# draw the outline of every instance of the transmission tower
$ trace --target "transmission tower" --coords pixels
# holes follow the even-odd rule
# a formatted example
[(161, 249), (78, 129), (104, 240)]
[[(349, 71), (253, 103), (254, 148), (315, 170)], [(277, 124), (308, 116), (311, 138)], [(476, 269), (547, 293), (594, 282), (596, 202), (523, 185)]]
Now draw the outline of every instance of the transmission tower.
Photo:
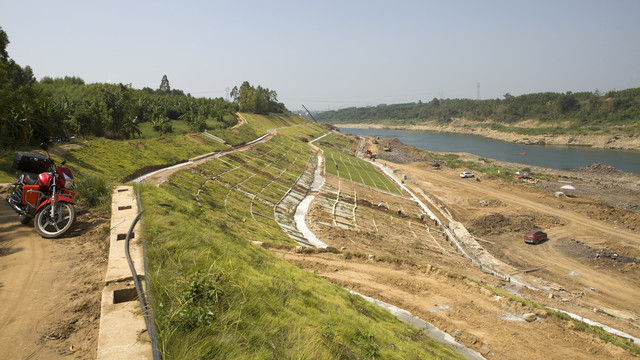
[(477, 82), (477, 100), (480, 100), (481, 99), (480, 92), (480, 82)]

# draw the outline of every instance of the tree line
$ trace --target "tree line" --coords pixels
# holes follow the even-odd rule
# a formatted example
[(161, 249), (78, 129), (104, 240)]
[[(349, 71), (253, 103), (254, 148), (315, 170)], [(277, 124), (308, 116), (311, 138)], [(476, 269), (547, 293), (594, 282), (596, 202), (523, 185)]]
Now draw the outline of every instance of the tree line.
[(9, 42), (6, 32), (0, 27), (0, 149), (37, 144), (53, 137), (76, 135), (127, 139), (141, 136), (140, 125), (149, 121), (160, 136), (172, 131), (172, 120), (184, 120), (195, 133), (203, 131), (208, 128), (223, 128), (233, 124), (224, 116), (240, 111), (253, 113), (288, 112), (283, 104), (277, 102), (277, 92), (259, 86), (255, 88), (245, 81), (239, 89), (234, 88), (236, 96), (230, 101), (220, 98), (196, 98), (177, 89), (171, 89), (168, 78), (164, 75), (158, 89), (144, 88), (139, 90), (125, 84), (86, 83), (80, 77), (68, 76), (61, 78), (44, 77), (37, 81), (30, 66), (22, 67), (9, 57), (6, 49)]
[(230, 93), (232, 100), (239, 105), (240, 111), (244, 112), (260, 114), (279, 113), (285, 113), (287, 110), (284, 104), (278, 102), (277, 97), (277, 93), (273, 90), (259, 86), (256, 88), (252, 86), (249, 82), (245, 81), (241, 85), (239, 89), (236, 85)]
[(482, 100), (460, 99), (434, 99), (425, 103), (421, 102), (389, 105), (384, 104), (373, 107), (352, 107), (339, 110), (322, 112), (316, 116), (319, 121), (334, 123), (391, 122), (402, 124), (413, 124), (425, 121), (450, 122), (454, 119), (461, 118), (478, 121), (493, 121), (505, 124), (510, 124), (525, 120), (535, 120), (545, 123), (554, 124), (567, 121), (574, 127), (589, 127), (596, 130), (612, 125), (627, 125), (640, 130), (637, 123), (640, 118), (640, 87), (618, 91), (610, 91), (605, 94), (599, 92), (559, 93), (549, 92), (528, 94), (517, 96), (505, 94), (503, 99)]

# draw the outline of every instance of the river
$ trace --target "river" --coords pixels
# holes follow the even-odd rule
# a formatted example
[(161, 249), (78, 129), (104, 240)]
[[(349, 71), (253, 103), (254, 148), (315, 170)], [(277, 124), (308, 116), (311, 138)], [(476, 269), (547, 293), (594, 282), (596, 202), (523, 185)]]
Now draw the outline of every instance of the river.
[(397, 138), (405, 144), (429, 151), (455, 153), (464, 152), (487, 158), (530, 165), (562, 170), (572, 169), (597, 163), (606, 164), (627, 172), (640, 174), (640, 150), (623, 150), (595, 149), (586, 147), (545, 145), (527, 145), (505, 142), (474, 135), (432, 132), (428, 131), (410, 130), (368, 129), (338, 127), (342, 131), (357, 135), (366, 135), (379, 136), (383, 138)]

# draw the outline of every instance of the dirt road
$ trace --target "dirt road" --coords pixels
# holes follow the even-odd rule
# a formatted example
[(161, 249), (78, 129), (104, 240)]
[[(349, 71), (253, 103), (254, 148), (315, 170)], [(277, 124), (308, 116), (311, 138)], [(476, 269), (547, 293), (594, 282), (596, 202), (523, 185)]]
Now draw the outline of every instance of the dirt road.
[[(5, 201), (0, 201), (0, 347), (4, 359), (48, 359), (69, 358), (92, 359), (96, 356), (102, 285), (106, 268), (106, 253), (103, 240), (108, 238), (108, 223), (102, 215), (79, 210), (77, 221), (67, 237), (52, 240), (40, 238), (30, 223), (28, 227), (19, 223), (18, 217)], [(1, 193), (3, 200), (6, 194)]]

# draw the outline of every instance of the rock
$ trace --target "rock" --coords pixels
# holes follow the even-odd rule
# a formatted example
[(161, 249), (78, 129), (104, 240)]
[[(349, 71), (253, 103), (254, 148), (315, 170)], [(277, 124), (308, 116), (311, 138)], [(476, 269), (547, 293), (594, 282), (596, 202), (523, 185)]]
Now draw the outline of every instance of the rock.
[(539, 318), (546, 318), (547, 314), (547, 312), (541, 309), (536, 309), (534, 313)]
[(294, 253), (303, 253), (304, 249), (302, 246), (296, 246), (294, 251), (296, 252)]
[(264, 242), (260, 241), (252, 241), (252, 244), (257, 246), (264, 247), (265, 247), (265, 246)]
[(532, 313), (528, 313), (523, 316), (523, 319), (528, 322), (532, 322), (536, 320), (537, 319), (536, 315)]
[(555, 296), (551, 293), (549, 293), (548, 296), (549, 299), (553, 299), (554, 297)]
[(375, 255), (371, 254), (368, 255), (368, 260), (375, 260)]
[(483, 340), (483, 345), (480, 349), (480, 352), (481, 354), (486, 356), (490, 351), (491, 353), (492, 348), (491, 347), (487, 342)]

